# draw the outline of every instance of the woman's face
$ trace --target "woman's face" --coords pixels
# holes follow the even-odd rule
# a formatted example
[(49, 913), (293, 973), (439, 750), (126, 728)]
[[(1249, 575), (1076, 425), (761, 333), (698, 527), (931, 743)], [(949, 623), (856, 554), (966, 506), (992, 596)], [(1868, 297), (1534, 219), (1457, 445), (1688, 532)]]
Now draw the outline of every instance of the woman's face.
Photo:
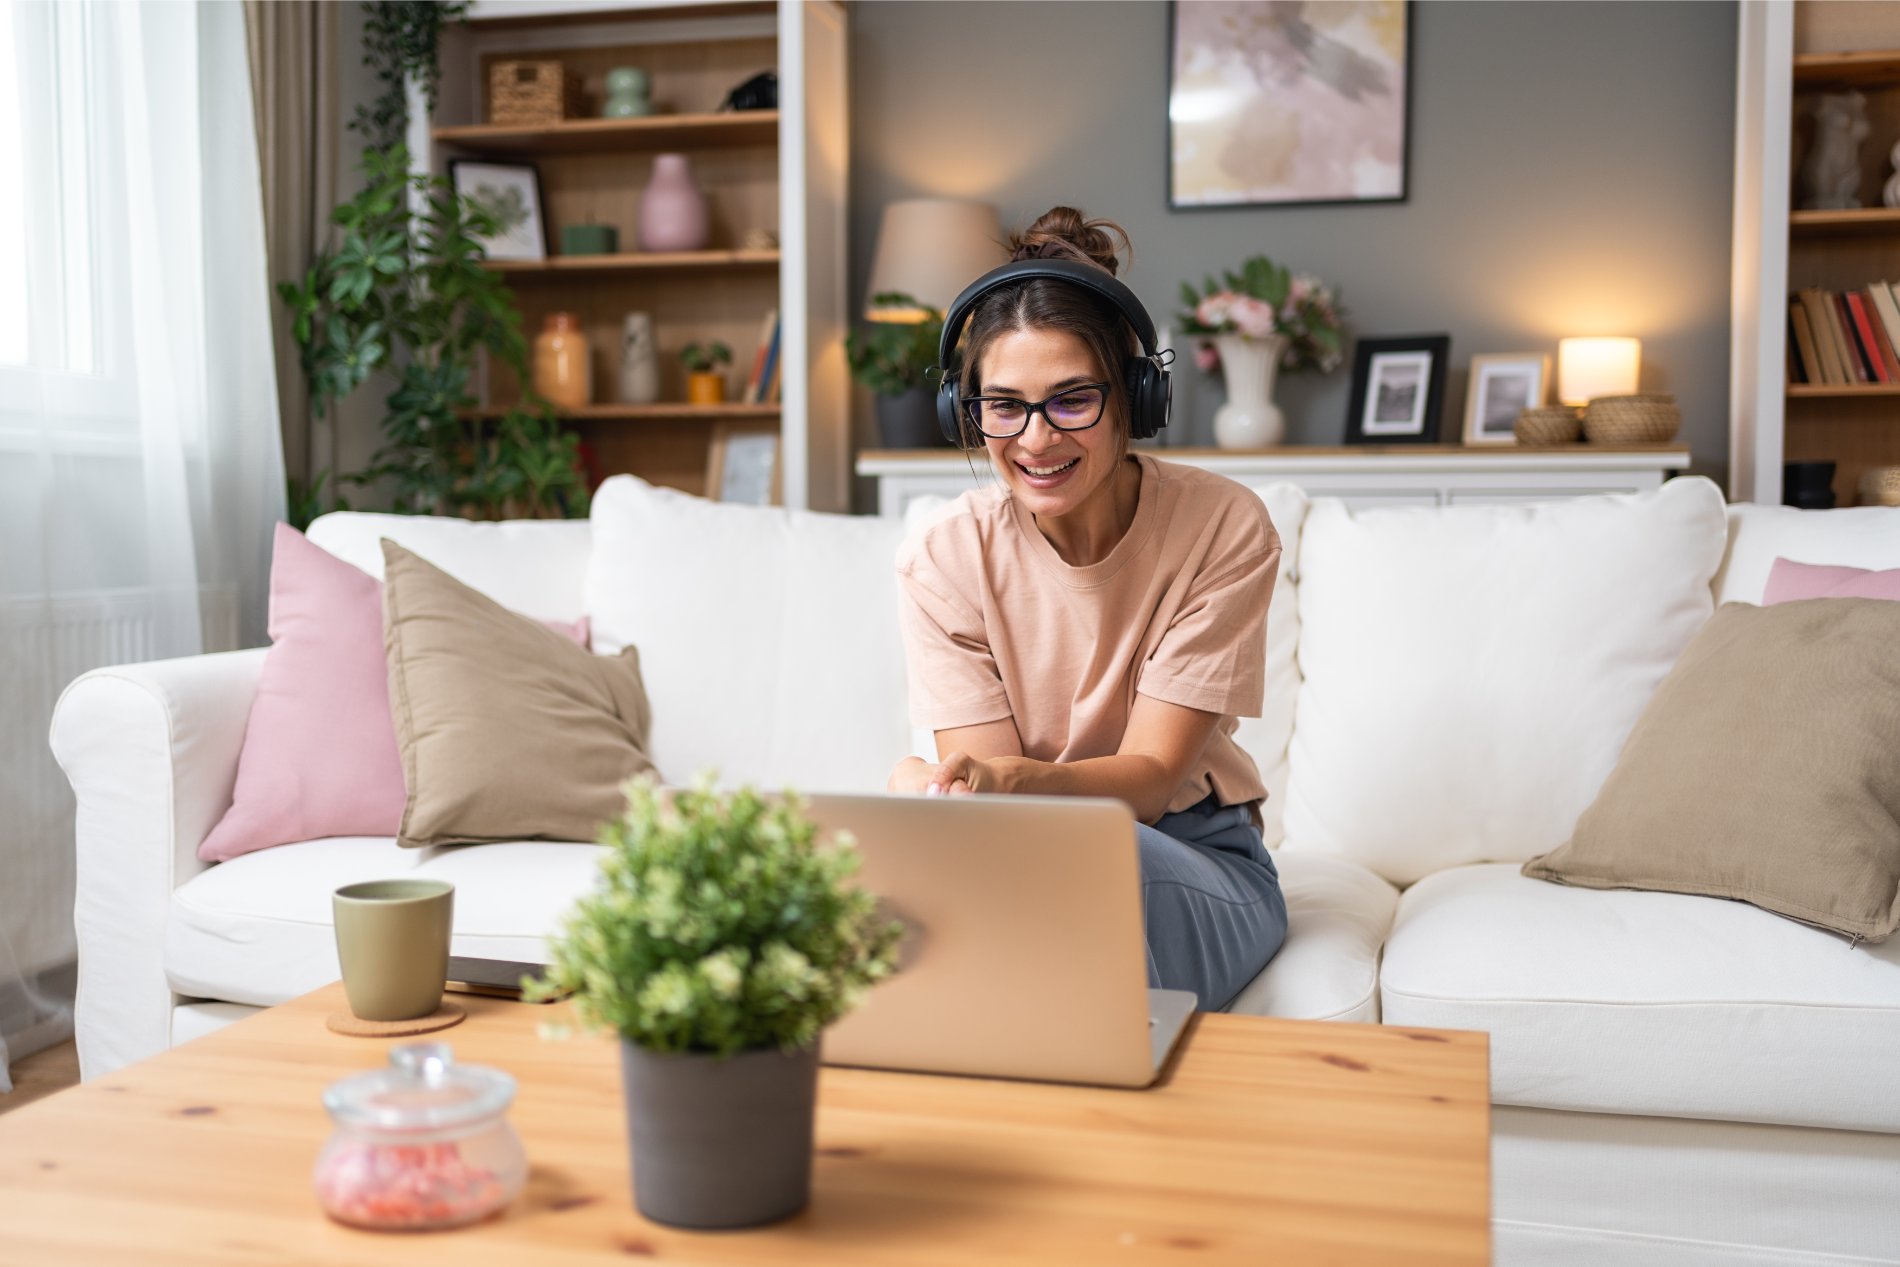
[[(1060, 431), (1050, 426), (1042, 410), (1037, 410), (1022, 433), (1009, 439), (984, 438), (987, 452), (1025, 508), (1039, 519), (1067, 516), (1099, 494), (1112, 497), (1111, 478), (1120, 456), (1120, 394), (1112, 389), (1097, 424), (1080, 431)], [(980, 364), (980, 391), (983, 396), (1006, 396), (1033, 403), (1058, 395), (1064, 389), (1108, 381), (1088, 346), (1072, 332), (1044, 329), (1014, 329), (991, 341)]]

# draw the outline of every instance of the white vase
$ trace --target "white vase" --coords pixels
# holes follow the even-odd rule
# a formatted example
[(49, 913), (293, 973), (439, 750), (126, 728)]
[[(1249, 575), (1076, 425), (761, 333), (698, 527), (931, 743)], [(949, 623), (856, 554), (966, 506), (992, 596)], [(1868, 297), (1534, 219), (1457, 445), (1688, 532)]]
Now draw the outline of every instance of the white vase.
[(620, 369), (620, 402), (630, 404), (651, 404), (659, 399), (659, 370), (650, 314), (636, 311), (627, 313), (624, 320), (622, 354)]
[(1215, 339), (1229, 398), (1215, 411), (1214, 428), (1216, 444), (1223, 449), (1255, 449), (1281, 445), (1285, 432), (1284, 415), (1271, 398), (1279, 364), (1288, 342), (1280, 334), (1260, 339), (1226, 334)]

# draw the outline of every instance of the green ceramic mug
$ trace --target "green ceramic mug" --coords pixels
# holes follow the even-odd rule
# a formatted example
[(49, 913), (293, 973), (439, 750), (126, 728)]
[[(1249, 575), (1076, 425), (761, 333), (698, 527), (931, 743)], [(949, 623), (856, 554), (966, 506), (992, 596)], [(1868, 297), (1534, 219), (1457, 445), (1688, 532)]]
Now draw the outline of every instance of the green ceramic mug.
[(333, 894), (333, 913), (340, 966), (351, 1013), (365, 1021), (399, 1021), (429, 1016), (440, 1006), (447, 973), (453, 913), (453, 884), (436, 879), (401, 879), (358, 883), (341, 887)]

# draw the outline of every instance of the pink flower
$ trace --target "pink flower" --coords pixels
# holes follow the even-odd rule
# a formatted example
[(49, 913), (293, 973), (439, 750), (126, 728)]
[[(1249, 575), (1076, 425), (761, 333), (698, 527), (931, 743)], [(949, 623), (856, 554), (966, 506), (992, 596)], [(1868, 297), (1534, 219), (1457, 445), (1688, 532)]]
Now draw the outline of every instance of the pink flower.
[(1198, 345), (1193, 358), (1198, 369), (1204, 373), (1211, 373), (1219, 368), (1220, 361), (1217, 347), (1210, 341), (1203, 341)]
[(1231, 315), (1241, 334), (1246, 337), (1260, 339), (1267, 338), (1276, 332), (1276, 313), (1272, 306), (1261, 300), (1250, 297), (1237, 297), (1231, 307)]
[(1203, 325), (1218, 329), (1226, 326), (1230, 319), (1230, 312), (1233, 304), (1240, 298), (1230, 291), (1219, 291), (1202, 299), (1196, 309), (1196, 318)]

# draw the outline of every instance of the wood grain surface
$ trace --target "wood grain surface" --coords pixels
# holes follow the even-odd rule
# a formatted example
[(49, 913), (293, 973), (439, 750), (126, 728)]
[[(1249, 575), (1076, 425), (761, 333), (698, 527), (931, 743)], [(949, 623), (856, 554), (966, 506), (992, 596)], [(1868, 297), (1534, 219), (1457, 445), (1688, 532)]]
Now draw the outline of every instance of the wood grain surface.
[(822, 1073), (813, 1202), (802, 1215), (769, 1230), (687, 1233), (646, 1223), (632, 1209), (616, 1051), (604, 1038), (540, 1039), (536, 1023), (564, 1018), (565, 1010), (467, 996), (470, 1020), (447, 1035), (460, 1061), (503, 1067), (521, 1080), (514, 1121), (533, 1167), (527, 1191), (501, 1215), (473, 1228), (434, 1234), (375, 1234), (328, 1222), (312, 1196), (311, 1167), (330, 1130), (318, 1096), (332, 1080), (384, 1064), (390, 1041), (342, 1037), (323, 1028), (342, 995), (336, 985), (0, 1118), (0, 1263), (281, 1264), (437, 1263), (480, 1264), (694, 1263), (915, 1264), (1482, 1264), (1490, 1255), (1488, 1042), (1482, 1033), (1199, 1015), (1155, 1089), (1125, 1091), (837, 1069)]

